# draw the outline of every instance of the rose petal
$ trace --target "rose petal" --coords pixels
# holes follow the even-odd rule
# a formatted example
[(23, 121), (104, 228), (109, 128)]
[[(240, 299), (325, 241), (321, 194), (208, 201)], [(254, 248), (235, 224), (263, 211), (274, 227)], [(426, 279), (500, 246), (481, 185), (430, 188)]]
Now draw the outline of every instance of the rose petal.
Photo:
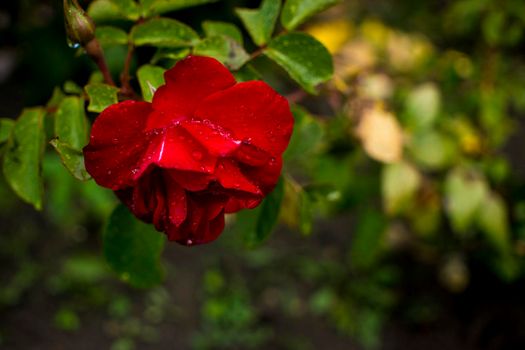
[(217, 60), (209, 57), (190, 56), (180, 61), (171, 69), (164, 73), (166, 84), (158, 88), (153, 97), (153, 108), (164, 113), (153, 114), (148, 123), (148, 129), (158, 128), (162, 128), (169, 125), (175, 120), (185, 119), (192, 116), (194, 111), (203, 99), (212, 94), (232, 86), (236, 83), (235, 79), (228, 69)]
[(186, 193), (183, 188), (171, 179), (168, 174), (164, 174), (168, 208), (169, 213), (168, 218), (171, 223), (176, 226), (180, 226), (184, 222), (188, 215), (187, 208), (187, 202)]
[(218, 126), (198, 120), (188, 120), (180, 124), (191, 134), (191, 135), (213, 155), (221, 156), (225, 156), (231, 153), (239, 147), (240, 142), (233, 139), (231, 135)]
[(265, 195), (271, 192), (276, 185), (279, 179), (281, 173), (282, 167), (282, 157), (271, 158), (267, 163), (262, 166), (258, 167), (245, 166), (241, 166), (241, 170), (244, 175), (253, 183), (257, 185)]
[(222, 91), (217, 92), (203, 100), (195, 112), (194, 117), (217, 125), (230, 132), (235, 139), (250, 144), (267, 152), (275, 157), (280, 155), (287, 146), (293, 129), (293, 118), (287, 100), (274, 91), (270, 86), (260, 80), (241, 83)]
[(111, 106), (104, 110), (95, 121), (92, 128), (90, 142), (84, 149), (85, 164), (88, 171), (99, 185), (116, 190), (132, 185), (146, 169), (148, 165), (143, 160), (148, 145), (151, 140), (149, 136), (143, 134), (147, 118), (151, 110), (151, 104), (144, 102), (126, 101)]
[(230, 159), (221, 159), (218, 164), (215, 173), (218, 181), (223, 188), (236, 190), (237, 191), (242, 191), (257, 195), (262, 195), (262, 191), (244, 175), (239, 168), (238, 164), (234, 161)]
[(207, 174), (188, 171), (184, 171), (167, 169), (164, 171), (166, 171), (172, 179), (185, 189), (189, 191), (201, 191), (206, 189), (211, 181), (216, 178), (211, 174)]
[(178, 242), (185, 245), (191, 245), (207, 243), (217, 238), (224, 228), (224, 205), (226, 200), (223, 198), (214, 198), (211, 196), (198, 196), (196, 199), (194, 195), (188, 197), (188, 217), (184, 224), (179, 227), (174, 225), (170, 225), (167, 231), (168, 239)]
[(209, 154), (205, 148), (201, 145), (185, 130), (179, 126), (176, 125), (162, 130), (157, 129), (158, 134), (155, 135), (147, 152), (148, 158), (154, 163), (162, 168), (183, 170), (204, 173), (210, 173), (214, 170), (217, 159)]
[(256, 207), (262, 202), (262, 198), (254, 199), (241, 199), (233, 197), (231, 197), (227, 203), (225, 207), (225, 213), (235, 213), (243, 209), (252, 209)]

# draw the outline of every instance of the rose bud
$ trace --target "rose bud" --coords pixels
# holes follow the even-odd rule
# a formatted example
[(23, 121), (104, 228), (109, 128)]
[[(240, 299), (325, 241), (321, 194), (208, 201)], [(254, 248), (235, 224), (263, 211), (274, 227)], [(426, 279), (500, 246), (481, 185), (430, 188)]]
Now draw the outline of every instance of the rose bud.
[(90, 16), (88, 16), (76, 0), (63, 0), (66, 32), (68, 41), (72, 47), (77, 45), (84, 46), (90, 42), (95, 36), (95, 25)]
[(93, 125), (89, 144), (84, 149), (86, 169), (99, 185), (112, 189), (136, 217), (155, 226), (157, 230), (165, 232), (169, 239), (187, 245), (206, 243), (217, 238), (224, 228), (224, 214), (258, 206), (264, 197), (273, 190), (279, 178), (282, 166), (282, 154), (288, 145), (293, 127), (293, 118), (287, 100), (262, 81), (237, 82), (228, 69), (216, 60), (208, 57), (189, 56), (164, 74), (166, 84), (156, 90), (152, 102), (125, 101), (108, 107), (98, 117)]

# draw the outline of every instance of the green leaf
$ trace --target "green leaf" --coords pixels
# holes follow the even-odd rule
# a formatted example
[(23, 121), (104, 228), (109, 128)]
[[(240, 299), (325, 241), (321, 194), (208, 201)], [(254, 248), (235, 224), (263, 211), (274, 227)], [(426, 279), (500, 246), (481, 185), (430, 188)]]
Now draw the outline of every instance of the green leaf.
[(82, 149), (87, 144), (88, 138), (88, 131), (87, 120), (84, 109), (84, 101), (80, 98), (76, 96), (69, 96), (62, 100), (55, 115), (55, 136), (63, 143), (67, 144), (72, 148), (78, 150)]
[(293, 30), (313, 15), (341, 2), (341, 0), (286, 0), (281, 16), (281, 22), (284, 27), (289, 30)]
[(45, 144), (44, 119), (45, 111), (40, 108), (33, 108), (24, 110), (16, 122), (9, 138), (3, 164), (3, 169), (6, 180), (10, 186), (19, 197), (31, 204), (38, 210), (42, 209), (43, 186), (41, 172), (41, 165)]
[(59, 155), (61, 159), (62, 163), (71, 174), (77, 179), (83, 181), (88, 181), (91, 177), (87, 172), (85, 168), (84, 161), (83, 152), (80, 150), (72, 148), (69, 144), (62, 142), (58, 139), (54, 139), (49, 142), (55, 149)]
[(62, 100), (65, 96), (65, 95), (60, 88), (61, 87), (55, 87), (53, 91), (53, 93), (46, 105), (47, 108), (50, 109), (58, 108), (58, 106)]
[(392, 215), (395, 215), (400, 213), (407, 208), (408, 205), (412, 203), (415, 195), (421, 184), (421, 176), (414, 167), (407, 163), (403, 162), (391, 164), (383, 166), (382, 181), (382, 188), (383, 202), (386, 212)]
[(161, 282), (163, 278), (164, 272), (160, 262), (160, 257), (164, 246), (165, 236), (160, 233), (155, 231), (152, 225), (146, 224), (134, 217), (124, 205), (119, 205), (110, 216), (108, 224), (103, 235), (103, 245), (104, 255), (111, 268), (117, 272), (121, 279), (136, 287), (143, 288), (150, 287)]
[(173, 11), (189, 7), (210, 3), (219, 1), (217, 0), (139, 0), (143, 7), (144, 17), (149, 17), (167, 12)]
[(298, 82), (305, 90), (311, 93), (315, 93), (315, 86), (330, 79), (333, 73), (333, 64), (331, 55), (322, 44), (310, 35), (302, 33), (289, 33), (274, 38), (269, 44), (265, 54), (274, 61), (286, 70), (294, 80)]
[(350, 254), (353, 265), (358, 268), (368, 268), (374, 265), (378, 260), (380, 258), (383, 247), (383, 239), (386, 228), (386, 224), (385, 217), (379, 213), (381, 212), (370, 209), (358, 215), (359, 221), (353, 239)]
[(445, 181), (446, 210), (451, 222), (453, 229), (460, 234), (464, 234), (471, 226), (481, 205), (487, 196), (488, 188), (487, 184), (483, 178), (475, 172), (457, 168), (449, 172)]
[(424, 168), (435, 169), (442, 169), (454, 162), (458, 155), (457, 146), (450, 137), (446, 135), (433, 130), (429, 130), (421, 133), (416, 133), (409, 142), (409, 150), (415, 161)]
[(485, 196), (485, 200), (481, 204), (477, 217), (478, 224), (489, 242), (501, 253), (509, 253), (511, 249), (510, 240), (510, 236), (508, 218), (508, 210), (504, 201), (497, 193), (491, 193)]
[(238, 82), (242, 82), (254, 80), (260, 80), (262, 79), (261, 75), (250, 63), (243, 65), (240, 69), (234, 72), (233, 72), (235, 77)]
[(75, 94), (77, 95), (82, 94), (82, 89), (79, 85), (74, 82), (70, 80), (69, 80), (65, 82), (63, 86), (63, 89), (66, 94)]
[(88, 111), (93, 112), (99, 113), (109, 106), (114, 104), (118, 102), (118, 98), (117, 94), (119, 90), (117, 87), (111, 86), (106, 84), (96, 83), (94, 84), (89, 84), (85, 86), (85, 90), (89, 98)]
[(275, 188), (264, 200), (260, 206), (255, 209), (241, 211), (237, 216), (238, 228), (243, 231), (242, 234), (246, 245), (252, 247), (257, 245), (267, 239), (277, 223), (284, 194), (284, 180), (281, 178)]
[(143, 97), (146, 102), (151, 102), (155, 91), (158, 87), (164, 84), (164, 74), (165, 70), (164, 68), (152, 65), (144, 65), (138, 69), (137, 74)]
[(312, 116), (303, 108), (296, 105), (292, 105), (292, 111), (294, 118), (294, 130), (287, 149), (283, 156), (286, 161), (304, 161), (309, 162), (312, 156), (319, 152), (321, 148), (325, 130), (320, 122)]
[(90, 16), (97, 22), (107, 21), (119, 19), (126, 19), (132, 21), (137, 20), (140, 16), (139, 6), (137, 4), (134, 0), (96, 0), (91, 2), (87, 11)]
[(119, 28), (110, 26), (98, 26), (95, 33), (98, 40), (101, 45), (128, 45), (128, 34), (123, 30)]
[(15, 124), (15, 121), (11, 119), (4, 118), (0, 118), (0, 144), (1, 144), (7, 141), (12, 130)]
[(263, 0), (259, 9), (236, 9), (236, 12), (256, 45), (261, 46), (267, 43), (271, 38), (279, 12), (281, 5), (281, 0)]
[(417, 129), (429, 128), (433, 126), (440, 111), (441, 101), (440, 91), (436, 85), (432, 83), (426, 83), (417, 87), (410, 92), (406, 101), (407, 122), (408, 126)]
[(238, 42), (226, 36), (214, 36), (204, 39), (195, 46), (194, 50), (194, 54), (198, 55), (214, 57), (215, 58), (224, 64), (229, 68), (233, 70), (239, 69), (242, 66), (249, 60), (249, 56)]
[(189, 48), (159, 48), (152, 59), (151, 60), (151, 64), (155, 64), (161, 60), (166, 59), (173, 61), (178, 61), (184, 58), (191, 53)]
[(131, 30), (130, 36), (131, 40), (137, 46), (150, 45), (160, 47), (180, 47), (191, 46), (199, 40), (197, 33), (190, 27), (178, 21), (167, 18), (156, 18), (135, 26)]
[(233, 24), (225, 22), (215, 21), (205, 21), (202, 25), (206, 36), (208, 37), (224, 35), (236, 41), (243, 46), (243, 37), (241, 32), (239, 28)]

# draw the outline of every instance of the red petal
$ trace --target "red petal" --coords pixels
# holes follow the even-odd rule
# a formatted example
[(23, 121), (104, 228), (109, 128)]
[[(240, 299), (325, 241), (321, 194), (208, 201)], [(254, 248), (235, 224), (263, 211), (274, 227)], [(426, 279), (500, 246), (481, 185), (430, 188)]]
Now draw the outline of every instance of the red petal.
[(182, 171), (176, 170), (166, 169), (172, 179), (185, 189), (189, 191), (201, 191), (206, 189), (211, 181), (214, 179), (214, 175), (187, 171)]
[(240, 142), (234, 140), (231, 135), (219, 127), (215, 125), (198, 120), (189, 120), (182, 123), (181, 126), (185, 128), (188, 132), (212, 154), (220, 156), (225, 156), (231, 153), (239, 147)]
[(261, 203), (262, 199), (263, 198), (255, 199), (247, 199), (249, 200), (243, 199), (235, 198), (231, 197), (225, 207), (225, 213), (235, 213), (243, 209), (252, 209), (256, 207)]
[(273, 158), (264, 165), (259, 167), (241, 166), (241, 169), (243, 173), (248, 179), (259, 187), (265, 195), (272, 191), (276, 185), (279, 179), (281, 173), (282, 167), (282, 157), (276, 157), (278, 158)]
[(176, 226), (180, 226), (186, 219), (188, 214), (187, 209), (187, 202), (186, 193), (183, 188), (171, 179), (167, 173), (164, 177), (165, 179), (166, 193), (168, 200), (168, 207), (169, 215), (168, 217), (171, 223)]
[(179, 126), (177, 125), (161, 130), (154, 130), (159, 133), (153, 137), (155, 137), (147, 151), (148, 159), (162, 168), (183, 170), (204, 173), (209, 173), (213, 172), (217, 159), (209, 154), (205, 148), (201, 145), (185, 130)]
[(178, 62), (178, 63), (164, 74), (166, 85), (161, 86), (155, 93), (153, 99), (153, 108), (158, 111), (165, 111), (165, 114), (154, 114), (148, 122), (148, 129), (157, 128), (161, 128), (171, 124), (174, 120), (187, 118), (192, 116), (194, 111), (203, 99), (212, 94), (232, 86), (236, 83), (235, 79), (228, 69), (217, 60), (209, 57), (190, 56)]
[(195, 112), (194, 116), (199, 119), (208, 120), (230, 132), (235, 139), (250, 144), (267, 152), (275, 157), (281, 155), (287, 146), (292, 132), (293, 124), (293, 118), (287, 100), (262, 81), (250, 81), (248, 82), (240, 83), (223, 91), (218, 92), (206, 98)]
[(207, 243), (217, 238), (224, 228), (224, 207), (225, 199), (220, 198), (197, 196), (188, 197), (188, 217), (182, 226), (178, 227), (172, 224), (168, 229), (167, 233), (169, 239), (173, 240), (185, 245), (193, 245)]
[(144, 172), (147, 167), (143, 160), (150, 138), (143, 133), (148, 116), (151, 111), (151, 104), (144, 102), (126, 101), (111, 106), (104, 110), (95, 121), (92, 128), (90, 142), (84, 149), (85, 163), (87, 170), (99, 185), (116, 190), (132, 185), (139, 176)]
[(262, 191), (244, 175), (239, 168), (238, 164), (234, 161), (230, 159), (222, 159), (217, 166), (215, 174), (219, 183), (220, 183), (223, 188), (228, 189), (247, 192), (251, 194), (262, 195)]

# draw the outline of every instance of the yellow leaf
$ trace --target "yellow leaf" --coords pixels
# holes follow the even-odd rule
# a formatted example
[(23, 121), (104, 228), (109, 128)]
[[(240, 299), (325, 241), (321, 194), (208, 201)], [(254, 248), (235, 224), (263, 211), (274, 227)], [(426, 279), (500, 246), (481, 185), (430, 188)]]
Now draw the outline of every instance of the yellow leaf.
[(348, 20), (336, 20), (334, 21), (324, 22), (313, 25), (306, 29), (307, 32), (318, 40), (333, 54), (338, 53), (342, 47), (350, 38), (353, 32), (353, 26)]
[(376, 105), (375, 107), (365, 110), (361, 117), (359, 124), (356, 129), (357, 136), (361, 139), (364, 149), (368, 155), (372, 158), (385, 163), (390, 163), (399, 161), (402, 157), (403, 147), (403, 134), (401, 126), (393, 114), (383, 110), (380, 106)]

